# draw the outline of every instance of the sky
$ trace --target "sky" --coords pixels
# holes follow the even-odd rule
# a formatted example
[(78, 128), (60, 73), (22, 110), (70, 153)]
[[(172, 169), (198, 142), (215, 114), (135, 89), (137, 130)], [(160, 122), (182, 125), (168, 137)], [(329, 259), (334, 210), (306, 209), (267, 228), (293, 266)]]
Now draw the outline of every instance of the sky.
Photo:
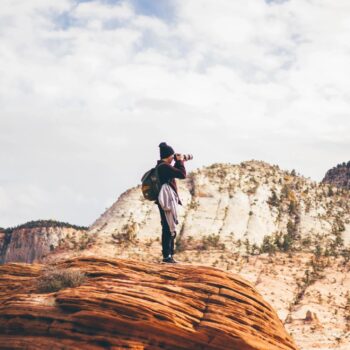
[(15, 226), (31, 220), (51, 219), (89, 226), (127, 189), (138, 185), (143, 174), (154, 165), (159, 157), (159, 142), (167, 142), (179, 153), (193, 153), (194, 159), (186, 164), (188, 171), (219, 162), (237, 164), (251, 159), (261, 160), (299, 173), (319, 182), (328, 169), (349, 159), (350, 141), (350, 2), (346, 0), (214, 0), (97, 0), (93, 1), (61, 0), (0, 0), (0, 227)]

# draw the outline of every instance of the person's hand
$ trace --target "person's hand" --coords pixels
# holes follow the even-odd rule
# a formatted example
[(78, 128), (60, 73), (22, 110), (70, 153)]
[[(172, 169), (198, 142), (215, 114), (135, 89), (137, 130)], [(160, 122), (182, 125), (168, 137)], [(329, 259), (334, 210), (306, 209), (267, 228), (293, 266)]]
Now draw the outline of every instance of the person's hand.
[(183, 154), (176, 154), (176, 155), (175, 159), (178, 160), (184, 161), (184, 157)]

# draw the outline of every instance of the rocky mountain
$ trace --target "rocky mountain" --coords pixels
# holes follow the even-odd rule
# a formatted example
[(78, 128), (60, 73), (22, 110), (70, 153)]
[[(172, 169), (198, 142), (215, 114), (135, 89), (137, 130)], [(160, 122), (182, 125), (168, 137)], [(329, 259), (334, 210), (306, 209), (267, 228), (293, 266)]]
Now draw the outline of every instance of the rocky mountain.
[[(88, 349), (92, 350), (105, 349), (163, 349), (180, 350), (195, 349), (218, 350), (234, 349), (247, 350), (297, 350), (296, 345), (288, 334), (271, 306), (264, 300), (250, 283), (237, 276), (213, 268), (188, 265), (171, 266), (113, 259), (80, 258), (61, 262), (53, 266), (10, 264), (0, 266), (0, 349)], [(78, 274), (81, 280), (76, 284)], [(75, 285), (67, 288), (71, 282)], [(56, 285), (63, 280), (64, 284)]]
[(22, 262), (29, 263), (45, 261), (50, 257), (56, 255), (61, 255), (68, 251), (70, 252), (82, 250), (88, 247), (89, 239), (86, 228), (50, 220), (43, 220), (39, 221), (32, 221), (13, 228), (4, 229), (0, 229), (0, 263), (17, 262)]
[(340, 188), (350, 189), (350, 160), (349, 162), (340, 164), (327, 171), (327, 172), (322, 182), (325, 183), (331, 184)]
[[(258, 161), (249, 161), (238, 165), (224, 164), (216, 164), (191, 172), (185, 181), (178, 181), (180, 194), (183, 204), (179, 221), (179, 241), (195, 244), (207, 239), (219, 239), (233, 249), (237, 249), (237, 244), (249, 241), (250, 246), (258, 247), (264, 243), (274, 245), (277, 250), (288, 250), (292, 244), (297, 249), (313, 249), (318, 243), (333, 250), (342, 242), (350, 243), (350, 214), (349, 191), (326, 184), (319, 184), (296, 174), (295, 171), (289, 172), (280, 170), (278, 166), (274, 166)], [(139, 239), (143, 241), (160, 236), (159, 213), (154, 203), (142, 199), (140, 185), (127, 191), (90, 227), (89, 232), (95, 236), (100, 245), (112, 244), (121, 239)]]

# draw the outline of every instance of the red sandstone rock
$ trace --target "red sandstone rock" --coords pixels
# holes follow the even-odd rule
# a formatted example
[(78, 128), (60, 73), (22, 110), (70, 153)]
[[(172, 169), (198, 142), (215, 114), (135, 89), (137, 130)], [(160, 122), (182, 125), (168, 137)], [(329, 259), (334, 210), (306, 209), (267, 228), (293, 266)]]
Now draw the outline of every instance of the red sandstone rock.
[(67, 288), (54, 293), (39, 293), (37, 282), (43, 271), (43, 265), (9, 264), (0, 266), (0, 349), (168, 349), (177, 350), (184, 349), (292, 350), (297, 348), (272, 308), (249, 283), (237, 276), (212, 268), (187, 265), (159, 265), (123, 260), (88, 258), (80, 258), (57, 263), (59, 268), (78, 268), (87, 274), (87, 278), (83, 285), (75, 288)]

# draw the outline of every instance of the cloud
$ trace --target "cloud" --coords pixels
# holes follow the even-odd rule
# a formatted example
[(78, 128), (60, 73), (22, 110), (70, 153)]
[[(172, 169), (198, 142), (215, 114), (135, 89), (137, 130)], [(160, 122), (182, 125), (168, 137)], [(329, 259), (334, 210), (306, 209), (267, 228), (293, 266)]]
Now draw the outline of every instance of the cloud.
[(346, 17), (350, 7), (348, 1), (271, 1), (253, 0), (248, 3), (225, 0), (203, 0), (148, 2), (139, 0), (111, 1), (36, 0), (28, 2), (4, 0), (0, 16), (0, 107), (0, 162), (5, 165), (1, 180), (0, 226), (13, 225), (27, 220), (53, 216), (60, 220), (87, 225), (93, 222), (105, 208), (107, 201), (139, 182), (141, 176), (157, 159), (159, 142), (166, 141), (180, 151), (194, 153), (195, 159), (187, 165), (192, 168), (220, 161), (236, 163), (251, 158), (266, 160), (321, 180), (324, 172), (338, 162), (346, 161), (350, 123), (347, 115), (349, 108), (349, 25)]

